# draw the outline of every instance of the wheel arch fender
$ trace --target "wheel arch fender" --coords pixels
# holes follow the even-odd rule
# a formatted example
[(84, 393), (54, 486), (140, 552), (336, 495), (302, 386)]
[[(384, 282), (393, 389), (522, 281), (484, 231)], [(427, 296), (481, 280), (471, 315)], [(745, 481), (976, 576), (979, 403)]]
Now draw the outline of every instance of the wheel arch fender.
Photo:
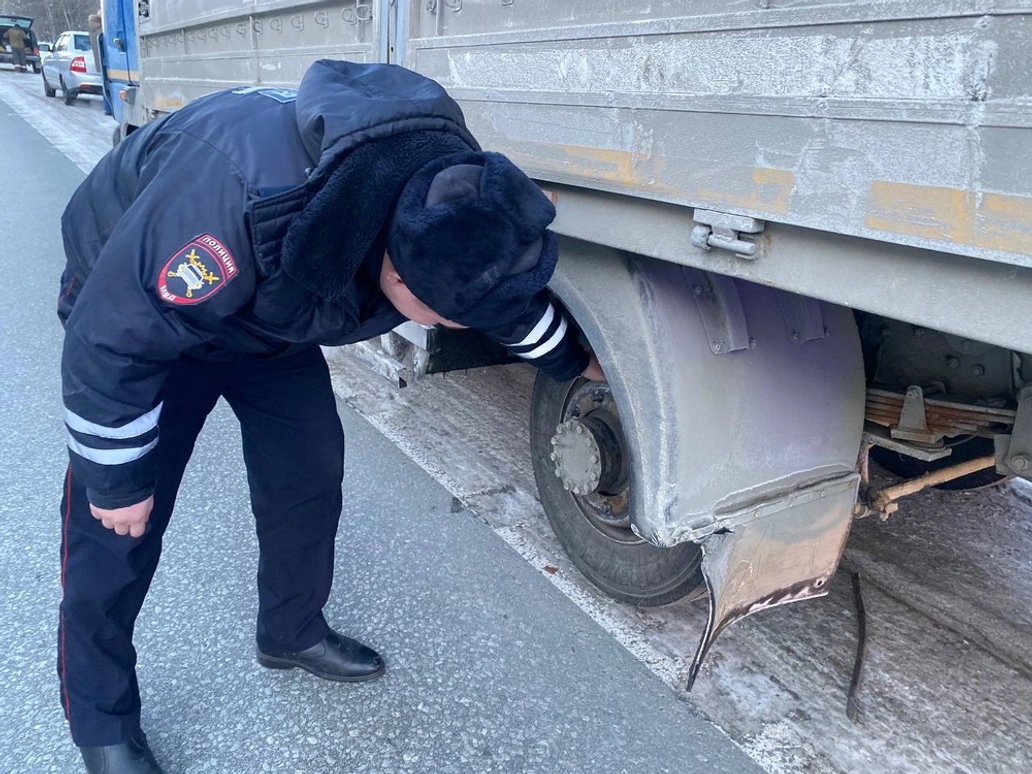
[(669, 546), (719, 531), (724, 515), (825, 480), (853, 473), (860, 443), (864, 409), (864, 370), (856, 324), (851, 310), (748, 282), (563, 238), (558, 268), (550, 285), (580, 327), (601, 361), (624, 422), (631, 464), (631, 513), (635, 532), (657, 545)]

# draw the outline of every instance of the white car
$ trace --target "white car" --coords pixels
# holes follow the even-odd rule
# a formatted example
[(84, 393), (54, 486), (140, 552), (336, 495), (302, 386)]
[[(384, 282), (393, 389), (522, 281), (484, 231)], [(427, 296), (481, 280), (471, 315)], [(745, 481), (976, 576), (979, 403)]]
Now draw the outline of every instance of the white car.
[(103, 79), (95, 64), (89, 34), (84, 31), (66, 31), (57, 38), (50, 53), (42, 57), (42, 74), (44, 91), (47, 97), (55, 97), (58, 87), (62, 92), (66, 104), (72, 104), (80, 94), (103, 95)]

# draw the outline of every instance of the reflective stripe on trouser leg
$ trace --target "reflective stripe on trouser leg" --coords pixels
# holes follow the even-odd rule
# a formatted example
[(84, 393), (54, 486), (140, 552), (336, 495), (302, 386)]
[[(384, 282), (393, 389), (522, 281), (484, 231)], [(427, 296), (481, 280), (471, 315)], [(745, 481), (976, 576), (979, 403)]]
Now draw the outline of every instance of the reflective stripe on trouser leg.
[(175, 397), (167, 401), (159, 428), (161, 435), (157, 449), (159, 475), (156, 483), (155, 504), (144, 537), (119, 536), (91, 515), (84, 485), (71, 476), (66, 480), (61, 551), (63, 594), (60, 611), (58, 668), (63, 704), (75, 743), (80, 746), (104, 746), (127, 740), (139, 731), (140, 701), (135, 670), (136, 653), (132, 643), (133, 628), (159, 560), (163, 533), (168, 523), (184, 469), (203, 421), (219, 395), (200, 364), (175, 365), (166, 382), (166, 393)]

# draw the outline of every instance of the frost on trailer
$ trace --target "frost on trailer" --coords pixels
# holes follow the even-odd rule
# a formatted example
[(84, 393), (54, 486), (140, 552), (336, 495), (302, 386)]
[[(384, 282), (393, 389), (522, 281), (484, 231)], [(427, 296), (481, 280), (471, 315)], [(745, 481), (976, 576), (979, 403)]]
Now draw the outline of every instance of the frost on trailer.
[[(609, 0), (398, 0), (322, 2), (155, 0), (138, 4), (142, 94), (132, 93), (147, 120), (224, 86), (294, 87), (310, 62), (323, 56), (398, 63), (438, 80), (460, 101), (471, 129), (485, 147), (507, 153), (544, 185), (557, 205), (556, 230), (565, 236), (553, 289), (602, 361), (610, 383), (537, 384), (531, 425), (536, 481), (550, 522), (575, 564), (603, 591), (636, 604), (662, 604), (686, 595), (704, 581), (710, 593), (710, 621), (694, 667), (722, 628), (757, 610), (826, 593), (854, 517), (891, 515), (902, 495), (930, 485), (974, 487), (1032, 470), (1032, 348), (1032, 176), (1026, 151), (1032, 144), (1032, 81), (1025, 54), (1032, 45), (1032, 2), (822, 0), (657, 0), (644, 6)], [(470, 356), (466, 336), (439, 336), (407, 327), (365, 356), (399, 383), (429, 371), (491, 363), (491, 352)], [(866, 475), (868, 453), (910, 482), (872, 492)]]
[(140, 9), (139, 30), (145, 104), (154, 112), (172, 112), (193, 99), (216, 90), (244, 84), (295, 87), (310, 64), (321, 57), (364, 62), (385, 59), (386, 29), (371, 4), (331, 2), (230, 2), (226, 0), (170, 0), (166, 2), (153, 1)]
[(442, 82), (466, 106), (472, 129), (490, 146), (504, 148), (543, 179), (810, 227), (818, 230), (881, 239), (1028, 266), (1032, 264), (1032, 179), (1013, 161), (1027, 147), (1032, 84), (1025, 67), (1032, 22), (1026, 15), (1007, 16), (1006, 5), (1030, 11), (1029, 3), (998, 3), (990, 16), (983, 3), (863, 2), (757, 2), (753, 0), (652, 3), (646, 16), (637, 5), (620, 2), (467, 2), (459, 11), (445, 3), (416, 4), (403, 63)]

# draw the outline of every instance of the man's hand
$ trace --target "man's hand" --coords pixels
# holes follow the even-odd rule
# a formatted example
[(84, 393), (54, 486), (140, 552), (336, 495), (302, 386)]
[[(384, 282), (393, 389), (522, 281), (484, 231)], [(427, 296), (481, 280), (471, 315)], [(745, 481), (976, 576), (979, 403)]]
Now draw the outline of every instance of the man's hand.
[(589, 364), (582, 374), (583, 377), (590, 380), (603, 382), (607, 381), (604, 373), (595, 354), (593, 352), (589, 354)]
[(135, 538), (143, 536), (154, 502), (153, 495), (141, 502), (127, 507), (112, 509), (104, 509), (90, 504), (91, 515), (102, 523), (104, 527), (114, 530), (118, 535), (129, 535)]

